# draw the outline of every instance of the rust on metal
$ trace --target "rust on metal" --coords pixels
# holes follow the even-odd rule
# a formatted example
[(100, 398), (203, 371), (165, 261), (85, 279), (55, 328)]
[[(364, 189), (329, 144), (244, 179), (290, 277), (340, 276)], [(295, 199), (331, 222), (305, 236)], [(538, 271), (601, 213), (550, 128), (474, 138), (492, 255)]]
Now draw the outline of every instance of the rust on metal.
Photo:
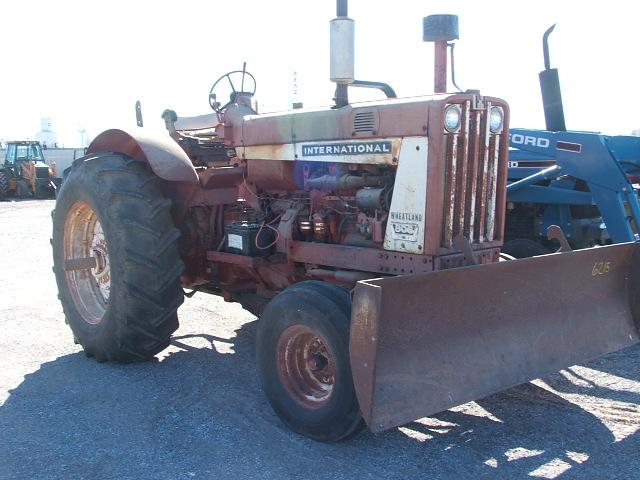
[(443, 93), (447, 91), (447, 41), (439, 40), (434, 42), (434, 93)]
[(372, 276), (370, 273), (347, 270), (333, 270), (317, 268), (314, 268), (307, 271), (309, 276), (331, 281), (352, 287), (359, 281), (371, 278)]
[(455, 200), (457, 177), (457, 159), (459, 135), (446, 135), (446, 151), (451, 153), (444, 158), (446, 163), (445, 180), (445, 186), (444, 197), (446, 200), (444, 207), (443, 240), (444, 246), (449, 247), (453, 246), (448, 241), (454, 237), (453, 228), (455, 209)]
[(459, 235), (453, 239), (453, 246), (458, 250), (462, 251), (463, 257), (464, 258), (465, 266), (472, 265), (477, 265), (478, 263), (475, 258), (472, 246), (469, 240), (464, 237)]
[(573, 251), (562, 229), (557, 225), (550, 225), (547, 229), (547, 238), (550, 240), (557, 240), (560, 244), (560, 252), (568, 252)]
[(499, 159), (500, 134), (490, 137), (489, 142), (489, 168), (488, 166), (489, 175), (486, 205), (487, 210), (486, 225), (486, 240), (490, 242), (494, 240), (495, 236), (496, 199)]
[(237, 187), (243, 180), (246, 169), (241, 166), (226, 166), (224, 167), (209, 168), (199, 174), (200, 181), (204, 189), (212, 189)]
[(466, 109), (463, 112), (463, 125), (465, 129), (462, 133), (464, 139), (462, 151), (458, 158), (460, 165), (460, 173), (457, 180), (456, 187), (455, 212), (455, 222), (454, 220), (455, 229), (453, 233), (455, 236), (460, 235), (464, 235), (465, 230), (466, 208), (469, 181), (468, 180), (472, 155), (471, 150), (473, 143), (473, 136), (470, 130), (472, 113), (470, 107), (470, 101), (465, 102)]
[[(436, 256), (433, 263), (434, 267), (433, 270), (436, 271), (461, 267), (468, 265), (467, 259), (469, 257), (463, 253), (455, 253), (451, 254)], [(500, 252), (500, 247), (478, 249), (476, 245), (473, 249), (473, 255), (474, 261), (478, 264), (486, 264), (493, 263), (499, 260)]]
[(640, 244), (620, 244), (605, 247), (480, 266), (474, 266), (419, 275), (393, 277), (358, 282), (354, 294), (350, 349), (352, 371), (357, 394), (365, 420), (375, 433), (487, 395), (632, 344), (637, 343), (640, 302), (632, 293), (637, 291), (640, 275)]
[(487, 97), (482, 107), (468, 100), (460, 103), (462, 114), (461, 127), (458, 133), (444, 133), (445, 156), (444, 193), (441, 246), (446, 249), (451, 249), (454, 236), (462, 235), (470, 239), (473, 244), (484, 244), (502, 240), (502, 208), (498, 198), (504, 198), (503, 172), (506, 167), (508, 147), (505, 143), (502, 132), (491, 133), (488, 117), (491, 106), (499, 106), (505, 110), (505, 119), (507, 114), (506, 105), (499, 100)]
[(254, 268), (261, 259), (259, 258), (236, 254), (224, 252), (216, 251), (207, 251), (206, 256), (207, 260), (215, 262), (225, 263), (230, 264)]
[[(356, 138), (388, 138), (412, 136), (424, 136), (428, 122), (430, 108), (439, 108), (439, 104), (449, 96), (443, 95), (428, 96), (363, 103), (356, 106), (348, 105), (342, 108), (333, 110), (296, 111), (282, 114), (245, 116), (243, 121), (238, 125), (234, 125), (229, 138), (230, 145), (239, 146), (258, 146), (281, 145), (304, 142), (339, 140), (351, 140), (354, 136), (354, 113), (364, 109), (373, 112), (378, 122), (378, 127), (375, 131), (361, 132)], [(294, 152), (278, 150), (279, 154), (288, 155), (282, 159), (293, 159)], [(266, 154), (272, 155), (275, 151), (265, 150)], [(465, 97), (465, 95), (460, 95), (453, 98)]]
[(470, 116), (471, 121), (470, 130), (470, 146), (468, 159), (469, 165), (469, 171), (466, 179), (467, 181), (464, 210), (464, 226), (462, 232), (463, 235), (475, 242), (474, 234), (474, 230), (476, 219), (476, 197), (478, 193), (478, 177), (477, 172), (480, 159), (480, 146), (482, 111), (471, 111)]
[(479, 143), (480, 143), (479, 152), (479, 158), (477, 174), (477, 187), (476, 202), (474, 208), (478, 220), (475, 224), (472, 237), (477, 239), (479, 243), (483, 242), (486, 238), (485, 234), (487, 205), (487, 198), (489, 175), (489, 150), (490, 128), (488, 116), (491, 110), (491, 104), (487, 101), (486, 108), (486, 115), (483, 116), (480, 126)]
[(316, 409), (327, 405), (332, 396), (335, 382), (336, 371), (332, 353), (321, 336), (310, 328), (303, 325), (293, 325), (286, 329), (279, 338), (276, 350), (277, 360), (276, 364), (280, 380), (292, 399), (305, 408)]
[(191, 161), (182, 148), (170, 137), (159, 137), (148, 133), (142, 128), (138, 128), (134, 133), (119, 129), (113, 129), (103, 132), (94, 139), (86, 150), (87, 155), (103, 152), (115, 152), (127, 155), (137, 160), (149, 163), (154, 173), (161, 178), (169, 181), (195, 183), (199, 182), (197, 173)]
[(64, 265), (64, 271), (81, 270), (86, 270), (94, 268), (97, 266), (96, 258), (92, 257), (86, 257), (82, 258), (70, 259), (65, 260)]
[(62, 239), (65, 279), (67, 283), (69, 293), (81, 318), (90, 325), (96, 325), (100, 323), (106, 311), (111, 291), (111, 278), (108, 249), (104, 232), (97, 214), (89, 204), (84, 202), (76, 202), (69, 209), (65, 218)]
[(319, 265), (327, 265), (339, 268), (394, 275), (403, 275), (433, 271), (433, 260), (428, 256), (385, 251), (371, 248), (354, 247), (342, 245), (337, 245), (296, 241), (291, 241), (289, 252), (289, 258), (297, 262)]
[(296, 179), (295, 173), (296, 165), (290, 161), (274, 161), (266, 162), (259, 160), (247, 160), (247, 181), (254, 184), (260, 188), (266, 188), (288, 190), (296, 190), (302, 187)]

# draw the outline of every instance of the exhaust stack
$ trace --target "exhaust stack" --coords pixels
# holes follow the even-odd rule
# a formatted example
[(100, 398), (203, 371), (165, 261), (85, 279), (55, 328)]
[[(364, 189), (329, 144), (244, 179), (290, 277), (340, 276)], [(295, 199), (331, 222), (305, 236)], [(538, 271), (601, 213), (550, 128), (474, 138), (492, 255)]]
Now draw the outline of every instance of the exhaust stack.
[(458, 18), (456, 15), (444, 14), (439, 15), (431, 15), (423, 18), (423, 40), (426, 42), (434, 42), (434, 93), (445, 93), (447, 90), (447, 51), (448, 41), (459, 39), (458, 22)]
[(355, 25), (353, 19), (348, 18), (348, 0), (337, 0), (337, 18), (330, 21), (330, 80), (336, 83), (335, 103), (338, 108), (348, 104), (348, 85), (354, 82), (354, 43)]
[(555, 24), (546, 30), (543, 36), (543, 50), (545, 69), (539, 73), (539, 78), (541, 90), (545, 120), (546, 130), (553, 131), (566, 131), (565, 120), (559, 78), (558, 69), (554, 68), (550, 68), (550, 64), (548, 38), (555, 28)]

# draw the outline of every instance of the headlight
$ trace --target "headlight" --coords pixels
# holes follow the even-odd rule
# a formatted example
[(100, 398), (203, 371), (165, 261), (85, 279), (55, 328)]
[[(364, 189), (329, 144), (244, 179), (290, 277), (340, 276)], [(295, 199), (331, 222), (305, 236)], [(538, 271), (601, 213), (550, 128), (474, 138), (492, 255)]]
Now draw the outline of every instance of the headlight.
[(461, 111), (459, 106), (454, 104), (446, 106), (444, 113), (444, 126), (447, 131), (451, 133), (455, 132), (460, 128), (461, 120)]
[(490, 111), (489, 120), (489, 125), (491, 133), (498, 133), (502, 130), (504, 118), (503, 111), (501, 107), (492, 107)]

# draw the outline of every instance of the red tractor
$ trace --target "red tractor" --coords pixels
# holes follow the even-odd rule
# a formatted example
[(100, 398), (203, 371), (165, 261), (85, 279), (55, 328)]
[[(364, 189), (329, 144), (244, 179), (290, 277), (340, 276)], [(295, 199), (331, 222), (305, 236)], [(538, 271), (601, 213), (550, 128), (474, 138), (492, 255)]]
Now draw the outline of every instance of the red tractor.
[[(446, 43), (458, 36), (455, 16), (425, 17), (425, 40), (436, 42), (435, 96), (398, 99), (388, 85), (353, 79), (353, 21), (347, 17), (346, 1), (338, 1), (338, 17), (331, 22), (332, 56), (331, 77), (337, 84), (335, 104), (332, 108), (260, 115), (254, 108), (255, 79), (244, 69), (223, 75), (213, 86), (209, 98), (214, 114), (180, 120), (172, 110), (163, 114), (172, 138), (157, 138), (144, 133), (109, 129), (95, 138), (82, 161), (76, 161), (58, 195), (53, 221), (54, 270), (65, 315), (77, 342), (95, 359), (125, 362), (149, 359), (169, 345), (186, 289), (220, 295), (258, 315), (257, 362), (264, 390), (275, 411), (292, 430), (317, 440), (334, 441), (351, 437), (366, 426), (378, 432), (638, 342), (638, 246), (631, 243), (499, 263), (504, 231), (509, 109), (505, 101), (473, 92), (446, 94)], [(357, 105), (348, 103), (348, 87), (378, 87), (391, 98)], [(232, 88), (228, 100), (218, 92), (223, 85)]]

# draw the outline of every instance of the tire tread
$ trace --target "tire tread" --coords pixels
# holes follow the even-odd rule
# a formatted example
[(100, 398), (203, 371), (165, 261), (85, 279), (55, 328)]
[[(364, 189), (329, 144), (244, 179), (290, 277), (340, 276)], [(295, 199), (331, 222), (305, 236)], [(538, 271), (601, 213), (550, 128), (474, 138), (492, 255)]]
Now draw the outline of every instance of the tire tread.
[[(61, 189), (53, 217), (54, 225), (53, 245), (54, 253), (54, 269), (62, 299), (63, 309), (75, 336), (87, 354), (101, 361), (131, 362), (149, 359), (169, 345), (170, 336), (178, 327), (177, 311), (184, 300), (179, 278), (185, 267), (179, 256), (178, 241), (181, 232), (174, 226), (170, 213), (171, 201), (163, 196), (158, 180), (146, 165), (123, 155), (104, 153), (74, 163)], [(96, 202), (103, 201), (106, 220), (117, 226), (121, 238), (110, 242), (120, 242), (122, 269), (122, 300), (115, 299), (105, 315), (110, 323), (108, 335), (95, 341), (73, 325), (83, 321), (72, 303), (68, 301), (69, 295), (63, 292), (66, 287), (65, 275), (57, 255), (61, 242), (61, 229), (66, 213), (60, 210), (61, 199), (75, 195), (74, 189), (79, 189), (85, 196), (98, 195)]]

